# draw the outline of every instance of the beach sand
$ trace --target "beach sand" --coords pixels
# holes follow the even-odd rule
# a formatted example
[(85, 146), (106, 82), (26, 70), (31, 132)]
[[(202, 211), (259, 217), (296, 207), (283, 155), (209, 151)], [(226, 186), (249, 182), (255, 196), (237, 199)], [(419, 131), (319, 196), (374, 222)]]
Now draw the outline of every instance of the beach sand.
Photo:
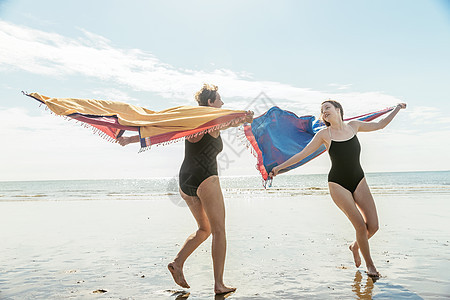
[[(442, 299), (450, 296), (450, 246), (450, 196), (446, 194), (376, 195), (381, 230), (370, 240), (373, 259), (383, 277), (374, 283), (365, 273), (365, 266), (355, 268), (348, 246), (354, 238), (354, 232), (349, 221), (327, 195), (293, 196), (272, 192), (234, 194), (228, 197), (225, 190), (228, 246), (224, 282), (238, 290), (227, 299), (372, 299)], [(162, 196), (147, 200), (51, 201), (0, 202), (0, 236), (1, 246), (0, 283), (0, 299), (222, 299), (214, 296), (210, 237), (185, 263), (185, 276), (192, 289), (182, 289), (174, 283), (166, 267), (174, 257), (188, 235), (195, 231), (196, 224), (187, 207), (177, 203), (178, 196)]]

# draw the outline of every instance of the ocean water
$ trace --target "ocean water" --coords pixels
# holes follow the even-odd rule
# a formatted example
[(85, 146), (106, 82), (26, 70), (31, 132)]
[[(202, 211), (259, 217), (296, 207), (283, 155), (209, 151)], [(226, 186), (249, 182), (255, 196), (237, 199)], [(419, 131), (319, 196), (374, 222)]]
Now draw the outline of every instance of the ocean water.
[[(0, 182), (0, 202), (9, 201), (46, 201), (99, 200), (145, 200), (153, 197), (166, 195), (170, 197), (178, 197), (178, 178), (171, 178), (130, 179), (112, 180), (66, 180), (44, 181), (12, 181)], [(221, 184), (225, 197), (249, 193), (262, 195), (276, 193), (293, 196), (300, 195), (320, 195), (328, 193), (326, 174), (312, 175), (289, 175), (285, 174), (274, 178), (271, 187), (265, 189), (260, 176), (232, 177), (221, 177)], [(373, 194), (400, 194), (435, 193), (450, 194), (450, 171), (437, 171), (433, 172), (406, 172), (384, 173), (367, 173), (366, 178)]]

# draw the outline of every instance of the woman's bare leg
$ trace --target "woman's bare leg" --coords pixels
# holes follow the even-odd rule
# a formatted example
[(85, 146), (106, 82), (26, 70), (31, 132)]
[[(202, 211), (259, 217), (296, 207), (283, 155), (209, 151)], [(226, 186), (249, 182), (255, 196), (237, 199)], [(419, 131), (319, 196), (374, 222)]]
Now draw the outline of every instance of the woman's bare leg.
[(368, 274), (374, 276), (378, 274), (373, 262), (370, 254), (370, 250), (368, 240), (367, 227), (363, 217), (360, 212), (356, 205), (355, 201), (352, 194), (347, 190), (341, 186), (333, 182), (329, 182), (330, 194), (333, 200), (340, 209), (344, 212), (351, 222), (356, 231), (356, 240), (358, 244), (360, 250), (366, 262), (366, 265), (368, 270)]
[(225, 206), (218, 176), (210, 176), (201, 183), (198, 189), (197, 193), (199, 197), (208, 218), (211, 228), (212, 238), (212, 254), (215, 284), (214, 289), (216, 294), (231, 292), (235, 290), (235, 288), (226, 287), (223, 282), (224, 265), (226, 254), (226, 243), (225, 220)]
[[(368, 186), (365, 177), (359, 184), (353, 195), (355, 202), (363, 217), (366, 224), (367, 230), (368, 240), (377, 232), (379, 228), (378, 217), (375, 203), (372, 195)], [(349, 247), (355, 256), (359, 257), (359, 246), (356, 240)], [(356, 258), (355, 263), (356, 265)]]
[(198, 226), (198, 230), (194, 233), (189, 236), (173, 261), (167, 266), (177, 284), (185, 288), (189, 288), (190, 287), (187, 283), (184, 277), (183, 271), (183, 267), (186, 260), (200, 244), (206, 240), (209, 236), (211, 232), (210, 225), (208, 219), (204, 210), (201, 202), (199, 198), (195, 196), (189, 196), (180, 190), (180, 193), (182, 197), (186, 202), (190, 210), (197, 222)]

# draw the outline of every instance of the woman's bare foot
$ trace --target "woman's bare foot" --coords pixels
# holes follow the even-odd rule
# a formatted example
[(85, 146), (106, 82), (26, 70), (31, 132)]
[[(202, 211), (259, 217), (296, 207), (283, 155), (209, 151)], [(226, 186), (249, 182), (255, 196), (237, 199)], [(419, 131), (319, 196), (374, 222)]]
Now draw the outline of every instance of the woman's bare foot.
[(215, 284), (214, 290), (215, 292), (215, 294), (223, 294), (233, 292), (237, 289), (235, 288), (228, 287), (223, 284), (219, 285), (220, 284)]
[(367, 266), (367, 272), (366, 272), (369, 277), (377, 278), (381, 277), (381, 275), (377, 270), (375, 267), (376, 266)]
[(174, 262), (168, 264), (168, 269), (172, 275), (173, 278), (175, 282), (179, 285), (184, 288), (190, 288), (184, 277), (183, 271), (181, 267), (179, 266)]
[(356, 268), (357, 266), (358, 268), (361, 264), (361, 258), (359, 254), (359, 248), (356, 241), (349, 246), (350, 251), (352, 252)]

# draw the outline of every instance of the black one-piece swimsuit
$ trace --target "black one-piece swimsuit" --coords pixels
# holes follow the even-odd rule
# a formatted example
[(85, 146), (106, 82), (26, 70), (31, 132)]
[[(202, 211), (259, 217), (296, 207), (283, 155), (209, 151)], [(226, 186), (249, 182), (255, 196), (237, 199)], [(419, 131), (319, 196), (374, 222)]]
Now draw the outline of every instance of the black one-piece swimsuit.
[(351, 138), (344, 141), (337, 141), (331, 140), (330, 146), (328, 150), (332, 164), (331, 170), (328, 175), (328, 182), (333, 182), (342, 186), (353, 194), (359, 184), (364, 177), (364, 173), (360, 164), (360, 157), (361, 147), (356, 134)]
[(216, 139), (207, 132), (198, 142), (192, 143), (185, 139), (185, 157), (180, 169), (179, 176), (179, 184), (182, 191), (189, 196), (197, 196), (197, 190), (200, 184), (207, 178), (213, 175), (218, 175), (216, 158), (223, 148), (223, 143), (220, 134)]

